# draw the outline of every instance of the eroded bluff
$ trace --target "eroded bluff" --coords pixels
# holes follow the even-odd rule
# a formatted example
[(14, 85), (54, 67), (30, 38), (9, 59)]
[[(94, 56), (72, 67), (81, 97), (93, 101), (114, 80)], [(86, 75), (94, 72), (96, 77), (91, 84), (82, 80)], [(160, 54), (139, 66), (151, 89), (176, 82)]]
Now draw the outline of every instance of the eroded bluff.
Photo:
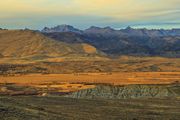
[(164, 97), (176, 98), (180, 96), (180, 86), (178, 85), (133, 85), (121, 86), (103, 85), (97, 85), (95, 88), (83, 90), (66, 95), (66, 97), (75, 98), (79, 98), (96, 99), (118, 99), (135, 98), (166, 98)]

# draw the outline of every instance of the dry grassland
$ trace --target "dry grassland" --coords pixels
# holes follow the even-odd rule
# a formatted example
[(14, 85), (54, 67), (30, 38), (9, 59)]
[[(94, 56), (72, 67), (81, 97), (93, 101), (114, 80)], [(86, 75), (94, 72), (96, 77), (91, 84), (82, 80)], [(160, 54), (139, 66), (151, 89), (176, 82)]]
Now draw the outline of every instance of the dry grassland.
[(61, 82), (76, 83), (97, 83), (95, 84), (102, 83), (113, 84), (118, 85), (137, 84), (167, 84), (176, 82), (180, 82), (180, 72), (126, 72), (119, 72), (115, 73), (85, 73), (65, 74), (33, 74), (23, 75), (7, 76), (9, 77), (0, 76), (0, 83), (7, 83), (26, 84), (34, 84), (53, 83), (51, 82), (57, 83)]

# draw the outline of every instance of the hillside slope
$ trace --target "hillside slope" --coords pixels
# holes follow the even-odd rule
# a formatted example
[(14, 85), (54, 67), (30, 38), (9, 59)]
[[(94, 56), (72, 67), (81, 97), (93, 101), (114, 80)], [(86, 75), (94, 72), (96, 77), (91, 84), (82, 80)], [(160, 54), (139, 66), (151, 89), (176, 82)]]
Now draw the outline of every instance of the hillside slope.
[[(48, 38), (41, 34), (33, 31), (25, 30), (0, 30), (0, 56), (9, 57), (21, 57), (40, 56), (53, 57), (66, 56), (74, 54), (79, 55), (85, 55), (89, 54), (94, 55), (98, 55), (98, 51), (96, 51), (96, 48), (87, 44), (69, 44), (62, 42), (56, 41), (52, 39)], [(85, 49), (87, 47), (86, 46), (94, 49), (90, 52)]]

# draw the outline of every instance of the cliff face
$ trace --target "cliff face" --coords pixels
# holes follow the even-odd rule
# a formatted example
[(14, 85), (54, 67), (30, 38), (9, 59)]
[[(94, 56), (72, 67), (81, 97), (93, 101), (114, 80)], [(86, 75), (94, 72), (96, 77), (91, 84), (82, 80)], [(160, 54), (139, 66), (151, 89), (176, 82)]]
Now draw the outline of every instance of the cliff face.
[(137, 85), (119, 86), (108, 86), (98, 85), (96, 88), (83, 90), (81, 91), (75, 92), (71, 94), (66, 96), (66, 97), (77, 98), (97, 99), (118, 99), (135, 98), (158, 98), (171, 97), (176, 97), (180, 96), (179, 90), (180, 92), (180, 86), (175, 86), (157, 85)]

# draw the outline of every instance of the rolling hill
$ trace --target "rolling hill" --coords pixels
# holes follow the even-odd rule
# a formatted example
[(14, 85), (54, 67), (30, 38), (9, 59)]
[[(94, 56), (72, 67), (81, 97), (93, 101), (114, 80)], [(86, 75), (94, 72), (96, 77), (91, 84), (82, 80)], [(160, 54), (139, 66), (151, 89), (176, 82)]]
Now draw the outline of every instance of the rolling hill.
[(76, 44), (70, 44), (58, 41), (56, 41), (50, 38), (46, 37), (40, 33), (34, 31), (26, 30), (0, 30), (0, 56), (3, 57), (17, 57), (15, 58), (22, 57), (35, 57), (33, 56), (40, 57), (57, 57), (75, 55), (81, 55), (79, 56), (87, 55), (98, 56), (98, 53), (100, 56), (100, 52), (96, 50), (97, 49), (92, 46), (87, 44), (80, 44), (74, 43)]

